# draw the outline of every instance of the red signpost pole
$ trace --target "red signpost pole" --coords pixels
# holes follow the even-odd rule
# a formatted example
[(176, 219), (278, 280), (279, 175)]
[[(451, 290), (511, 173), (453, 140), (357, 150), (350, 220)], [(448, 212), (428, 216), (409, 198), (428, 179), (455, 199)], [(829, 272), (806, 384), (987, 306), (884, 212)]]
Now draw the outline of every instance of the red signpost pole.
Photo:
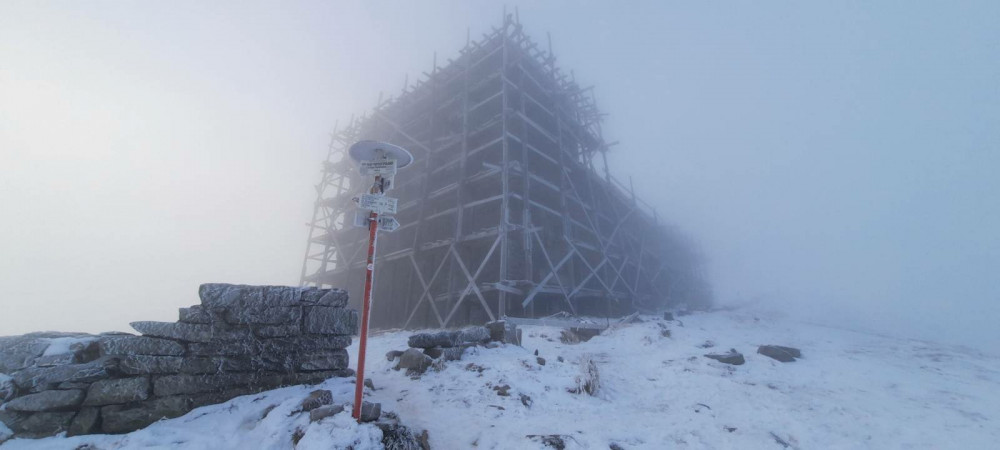
[(372, 212), (369, 216), (369, 242), (363, 302), (363, 309), (360, 327), (359, 347), (356, 380), (355, 400), (352, 412), (352, 416), (360, 422), (364, 383), (364, 374), (367, 338), (372, 296), (374, 273), (374, 262), (376, 246), (378, 223), (378, 213)]

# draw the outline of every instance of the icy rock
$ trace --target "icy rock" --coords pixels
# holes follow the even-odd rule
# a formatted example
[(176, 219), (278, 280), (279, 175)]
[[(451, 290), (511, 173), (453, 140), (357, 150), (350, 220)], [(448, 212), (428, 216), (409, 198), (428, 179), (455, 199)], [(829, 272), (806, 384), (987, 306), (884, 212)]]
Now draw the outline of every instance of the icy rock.
[(546, 364), (546, 360), (542, 357), (538, 356), (537, 358), (536, 356), (536, 361), (539, 365), (543, 366)]
[(98, 406), (133, 402), (145, 400), (149, 397), (150, 385), (149, 377), (137, 377), (135, 378), (128, 378), (101, 380), (93, 383), (88, 390), (86, 398), (82, 404), (86, 406)]
[(310, 411), (310, 422), (316, 422), (328, 417), (331, 417), (344, 411), (344, 406), (340, 405), (327, 405), (316, 408)]
[(318, 289), (313, 287), (303, 289), (301, 296), (302, 304), (311, 305), (337, 307), (342, 308), (346, 306), (348, 302), (348, 292), (338, 289)]
[(399, 350), (392, 350), (388, 352), (387, 351), (386, 356), (387, 360), (391, 362), (392, 361), (397, 358), (401, 356), (404, 352)]
[(527, 437), (533, 441), (538, 442), (544, 445), (544, 446), (554, 448), (558, 450), (564, 450), (566, 446), (562, 435), (527, 435)]
[(723, 363), (733, 365), (741, 365), (745, 363), (745, 360), (743, 355), (734, 349), (730, 349), (730, 351), (726, 353), (722, 353), (708, 354), (704, 355), (705, 357), (716, 360)]
[(100, 416), (100, 409), (96, 407), (86, 407), (81, 409), (73, 418), (67, 430), (67, 436), (74, 436), (95, 433), (99, 431), (99, 424), (98, 420)]
[(132, 327), (143, 335), (192, 342), (208, 342), (212, 341), (213, 335), (212, 328), (207, 325), (192, 324), (172, 322), (138, 321), (129, 323)]
[(381, 403), (362, 402), (360, 418), (361, 422), (372, 422), (378, 420), (381, 415)]
[(31, 366), (34, 362), (46, 349), (49, 345), (48, 340), (43, 338), (24, 336), (11, 336), (9, 337), (0, 337), (0, 373), (10, 373)]
[(339, 350), (328, 350), (324, 351), (307, 353), (298, 357), (299, 361), (297, 366), (298, 370), (307, 371), (312, 371), (338, 369), (343, 369), (348, 367), (349, 361), (349, 357), (346, 350), (341, 349)]
[(368, 388), (372, 390), (376, 389), (375, 388), (373, 382), (371, 378), (365, 378), (363, 382), (363, 385)]
[(83, 401), (84, 395), (83, 391), (79, 390), (49, 390), (16, 398), (6, 403), (5, 408), (12, 411), (31, 412), (52, 411), (72, 408), (78, 406)]
[(406, 369), (408, 373), (413, 373), (422, 374), (430, 367), (433, 361), (430, 357), (424, 354), (418, 348), (410, 348), (402, 354), (397, 365), (396, 369)]
[(0, 410), (0, 422), (4, 423), (11, 430), (19, 437), (30, 438), (34, 438), (48, 436), (67, 430), (68, 426), (74, 415), (74, 412), (47, 412), (25, 413), (10, 411)]
[(322, 406), (329, 405), (333, 402), (332, 392), (328, 390), (315, 390), (310, 393), (307, 398), (302, 401), (300, 405), (301, 410), (305, 412), (307, 411), (311, 411)]
[(491, 336), (490, 332), (485, 326), (478, 326), (474, 327), (471, 327), (460, 330), (456, 333), (454, 341), (456, 346), (466, 344), (483, 344), (489, 341)]
[(442, 356), (445, 361), (456, 361), (461, 359), (467, 347), (453, 347), (451, 348), (447, 348), (442, 350)]
[(758, 348), (757, 353), (764, 355), (781, 362), (794, 362), (797, 358), (801, 358), (801, 351), (796, 348), (773, 345), (763, 345)]
[(182, 322), (194, 324), (210, 324), (213, 320), (212, 314), (207, 310), (198, 305), (196, 305), (186, 308), (179, 308), (179, 321)]
[(412, 348), (418, 348), (451, 347), (454, 345), (453, 336), (453, 332), (445, 331), (441, 331), (433, 333), (420, 333), (410, 336), (408, 340), (408, 345)]
[(192, 407), (190, 399), (181, 396), (177, 397), (169, 397), (146, 401), (139, 404), (126, 406), (118, 405), (102, 406), (100, 414), (102, 423), (101, 428), (104, 433), (123, 433), (145, 427), (161, 419), (178, 417), (187, 413)]
[(303, 331), (307, 333), (336, 335), (353, 335), (358, 333), (359, 320), (357, 311), (342, 308), (330, 307), (317, 306), (306, 308), (305, 319), (303, 325)]
[(105, 336), (100, 338), (99, 343), (99, 347), (101, 355), (142, 355), (175, 356), (183, 355), (185, 350), (182, 344), (175, 341), (144, 336), (122, 335), (116, 336)]
[(431, 448), (423, 443), (426, 439), (426, 431), (421, 435), (416, 435), (407, 427), (394, 423), (380, 423), (376, 423), (382, 432), (382, 444), (386, 450), (423, 450)]
[(432, 359), (436, 359), (441, 357), (443, 353), (442, 349), (438, 347), (434, 347), (432, 348), (427, 348), (423, 350), (423, 353), (432, 358)]
[(242, 325), (250, 324), (263, 325), (277, 325), (300, 321), (302, 313), (302, 307), (268, 307), (263, 309), (240, 308), (233, 308), (227, 309), (223, 316), (224, 320), (229, 324)]
[(61, 383), (87, 383), (110, 377), (111, 373), (117, 371), (117, 359), (101, 359), (83, 364), (74, 364), (51, 367), (31, 367), (20, 371), (13, 374), (13, 381), (18, 388), (30, 392), (37, 392), (56, 388)]

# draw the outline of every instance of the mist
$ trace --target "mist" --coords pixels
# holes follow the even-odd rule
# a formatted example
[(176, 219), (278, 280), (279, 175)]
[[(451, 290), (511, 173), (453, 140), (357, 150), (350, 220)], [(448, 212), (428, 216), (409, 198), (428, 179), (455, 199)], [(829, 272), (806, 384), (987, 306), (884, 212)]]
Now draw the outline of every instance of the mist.
[(500, 22), (504, 11), (518, 14), (528, 33), (545, 44), (549, 33), (558, 65), (595, 90), (607, 141), (618, 141), (608, 156), (613, 175), (632, 181), (638, 194), (699, 245), (718, 306), (749, 305), (824, 324), (1000, 351), (1000, 335), (992, 329), (1000, 314), (1000, 122), (1000, 7), (994, 1), (953, 4), (748, 4), (726, 5), (588, 2), (381, 2), (209, 3), (6, 2), (0, 8), (0, 322), (0, 336), (38, 330), (127, 331), (130, 319), (175, 320), (178, 307), (194, 303), (200, 282), (298, 284), (312, 204), (331, 130), (430, 71), (436, 53), (440, 62)]

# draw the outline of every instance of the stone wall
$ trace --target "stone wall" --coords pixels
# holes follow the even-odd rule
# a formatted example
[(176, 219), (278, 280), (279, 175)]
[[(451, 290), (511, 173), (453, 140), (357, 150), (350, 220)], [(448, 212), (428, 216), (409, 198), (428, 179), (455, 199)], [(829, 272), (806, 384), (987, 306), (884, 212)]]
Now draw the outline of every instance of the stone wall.
[(348, 298), (346, 291), (310, 288), (206, 284), (199, 287), (200, 305), (180, 309), (178, 322), (134, 322), (130, 325), (142, 335), (123, 333), (84, 334), (80, 333), (38, 333), (0, 338), (0, 421), (18, 437), (43, 437), (66, 431), (68, 435), (130, 432), (163, 418), (178, 417), (199, 406), (223, 402), (234, 397), (288, 385), (316, 383), (334, 376), (353, 376), (346, 349), (357, 332), (359, 319), (356, 311), (345, 308)]

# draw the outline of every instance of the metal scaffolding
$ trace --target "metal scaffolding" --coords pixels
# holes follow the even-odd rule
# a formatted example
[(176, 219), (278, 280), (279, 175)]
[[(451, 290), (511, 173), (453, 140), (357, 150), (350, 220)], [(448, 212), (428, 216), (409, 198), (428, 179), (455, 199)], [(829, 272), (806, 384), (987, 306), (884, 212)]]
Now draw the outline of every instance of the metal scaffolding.
[(398, 174), (393, 194), (399, 197), (399, 230), (379, 236), (378, 281), (372, 312), (372, 327), (448, 327), (497, 319), (502, 316), (538, 317), (560, 312), (615, 316), (635, 310), (655, 310), (665, 308), (671, 283), (665, 255), (670, 245), (653, 209), (636, 197), (634, 190), (610, 176), (605, 155), (610, 145), (601, 136), (601, 118), (592, 93), (556, 67), (550, 44), (544, 51), (524, 33), (518, 19), (506, 14), (502, 25), (476, 41), (469, 40), (456, 59), (434, 69), (396, 98), (380, 102), (368, 116), (357, 118), (333, 134), (320, 181), (302, 271), (302, 284), (341, 287), (357, 293), (364, 279), (366, 232), (352, 226), (356, 208), (351, 198), (365, 189), (352, 161), (345, 157), (346, 149), (358, 139), (374, 139), (402, 145), (416, 156), (412, 168)]

